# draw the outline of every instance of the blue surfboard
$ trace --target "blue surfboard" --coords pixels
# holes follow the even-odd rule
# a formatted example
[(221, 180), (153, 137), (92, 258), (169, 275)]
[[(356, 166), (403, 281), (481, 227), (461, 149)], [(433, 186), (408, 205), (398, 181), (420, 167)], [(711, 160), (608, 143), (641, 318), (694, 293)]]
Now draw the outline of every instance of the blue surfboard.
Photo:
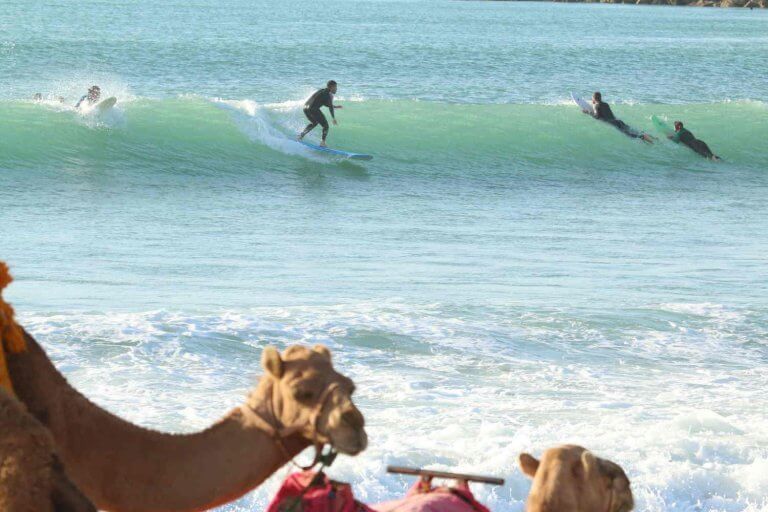
[(341, 150), (324, 147), (307, 142), (303, 141), (299, 141), (299, 143), (313, 150), (324, 153), (343, 157), (356, 160), (372, 160), (373, 156), (372, 155), (349, 152)]

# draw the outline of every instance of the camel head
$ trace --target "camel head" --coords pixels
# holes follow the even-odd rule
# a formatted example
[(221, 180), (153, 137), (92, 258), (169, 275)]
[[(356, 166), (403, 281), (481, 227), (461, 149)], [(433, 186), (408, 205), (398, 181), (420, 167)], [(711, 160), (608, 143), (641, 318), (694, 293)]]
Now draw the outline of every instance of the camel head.
[(525, 452), (519, 456), (520, 467), (524, 473), (534, 480), (526, 505), (527, 512), (628, 512), (633, 509), (634, 503), (629, 480), (620, 466), (610, 461), (596, 457), (589, 451), (582, 447), (573, 445), (565, 445), (546, 450), (540, 461)]
[(282, 354), (273, 347), (266, 347), (262, 355), (262, 364), (266, 373), (259, 385), (249, 398), (249, 406), (252, 411), (262, 410), (266, 403), (275, 422), (284, 429), (295, 430), (312, 443), (329, 444), (342, 453), (356, 455), (367, 447), (367, 435), (364, 428), (364, 417), (352, 401), (355, 386), (351, 379), (334, 370), (330, 351), (324, 346), (318, 345), (311, 349), (301, 346), (290, 346)]

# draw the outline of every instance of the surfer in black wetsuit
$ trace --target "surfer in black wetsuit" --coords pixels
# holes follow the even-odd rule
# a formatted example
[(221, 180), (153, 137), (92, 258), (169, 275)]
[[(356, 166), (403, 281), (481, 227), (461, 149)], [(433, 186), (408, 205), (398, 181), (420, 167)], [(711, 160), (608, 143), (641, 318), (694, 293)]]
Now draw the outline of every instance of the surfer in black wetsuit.
[(80, 98), (80, 100), (76, 103), (75, 108), (79, 108), (83, 102), (87, 100), (88, 105), (92, 105), (98, 102), (101, 92), (99, 85), (94, 85), (88, 89), (88, 93)]
[(602, 101), (601, 92), (594, 92), (592, 100), (593, 108), (594, 110), (592, 114), (596, 119), (609, 123), (628, 136), (634, 138), (639, 138), (649, 143), (652, 143), (652, 138), (648, 135), (641, 132), (638, 132), (619, 119), (616, 119), (609, 105)]
[(320, 145), (326, 147), (326, 138), (328, 133), (329, 127), (327, 120), (320, 108), (324, 106), (329, 109), (334, 125), (338, 124), (335, 118), (335, 109), (341, 109), (342, 106), (333, 104), (333, 99), (334, 95), (337, 91), (337, 83), (333, 80), (327, 81), (327, 87), (316, 91), (306, 102), (303, 110), (305, 115), (310, 122), (299, 136), (297, 140), (302, 140), (307, 134), (319, 124), (322, 126), (322, 140)]
[(675, 121), (674, 123), (675, 133), (667, 137), (675, 142), (684, 144), (698, 154), (708, 159), (715, 160), (721, 160), (718, 156), (714, 155), (706, 143), (696, 138), (689, 130), (685, 129), (681, 121)]

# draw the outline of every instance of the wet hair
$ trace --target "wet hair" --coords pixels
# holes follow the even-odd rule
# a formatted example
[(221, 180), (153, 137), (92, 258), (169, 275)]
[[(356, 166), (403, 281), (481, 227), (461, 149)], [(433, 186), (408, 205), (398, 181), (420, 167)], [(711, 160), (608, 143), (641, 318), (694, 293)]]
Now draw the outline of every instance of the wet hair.
[(593, 97), (595, 100), (600, 101), (601, 101), (602, 97), (600, 92), (594, 92)]
[(334, 80), (329, 80), (327, 83), (327, 87), (330, 88), (337, 85), (337, 82)]
[(675, 121), (674, 124), (675, 128), (678, 128), (679, 125), (679, 128), (683, 128), (683, 123), (680, 121)]
[(89, 92), (92, 91), (99, 91), (100, 93), (100, 87), (97, 85), (93, 85), (90, 89), (89, 87)]

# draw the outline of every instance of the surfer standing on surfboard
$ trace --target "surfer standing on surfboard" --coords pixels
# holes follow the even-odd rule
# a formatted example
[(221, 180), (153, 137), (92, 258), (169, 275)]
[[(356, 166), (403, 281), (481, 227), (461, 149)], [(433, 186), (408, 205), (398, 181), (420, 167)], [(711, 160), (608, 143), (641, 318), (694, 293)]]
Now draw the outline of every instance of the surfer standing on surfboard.
[(88, 93), (80, 98), (80, 100), (76, 103), (75, 108), (79, 108), (83, 102), (87, 100), (88, 105), (92, 105), (98, 102), (101, 92), (99, 85), (94, 85), (88, 89)]
[(327, 87), (316, 91), (305, 103), (303, 111), (310, 122), (298, 137), (299, 142), (312, 130), (319, 124), (322, 126), (322, 137), (321, 146), (326, 147), (326, 138), (329, 130), (329, 126), (326, 118), (320, 109), (323, 105), (329, 109), (334, 125), (338, 124), (335, 118), (334, 109), (341, 109), (342, 106), (333, 104), (333, 97), (337, 90), (337, 83), (333, 80), (327, 81)]
[(649, 143), (653, 143), (653, 139), (648, 135), (644, 133), (636, 131), (620, 120), (616, 119), (608, 103), (602, 102), (602, 97), (600, 92), (596, 92), (593, 94), (592, 103), (594, 112), (585, 112), (600, 120), (609, 123), (628, 136), (634, 138), (639, 138)]

